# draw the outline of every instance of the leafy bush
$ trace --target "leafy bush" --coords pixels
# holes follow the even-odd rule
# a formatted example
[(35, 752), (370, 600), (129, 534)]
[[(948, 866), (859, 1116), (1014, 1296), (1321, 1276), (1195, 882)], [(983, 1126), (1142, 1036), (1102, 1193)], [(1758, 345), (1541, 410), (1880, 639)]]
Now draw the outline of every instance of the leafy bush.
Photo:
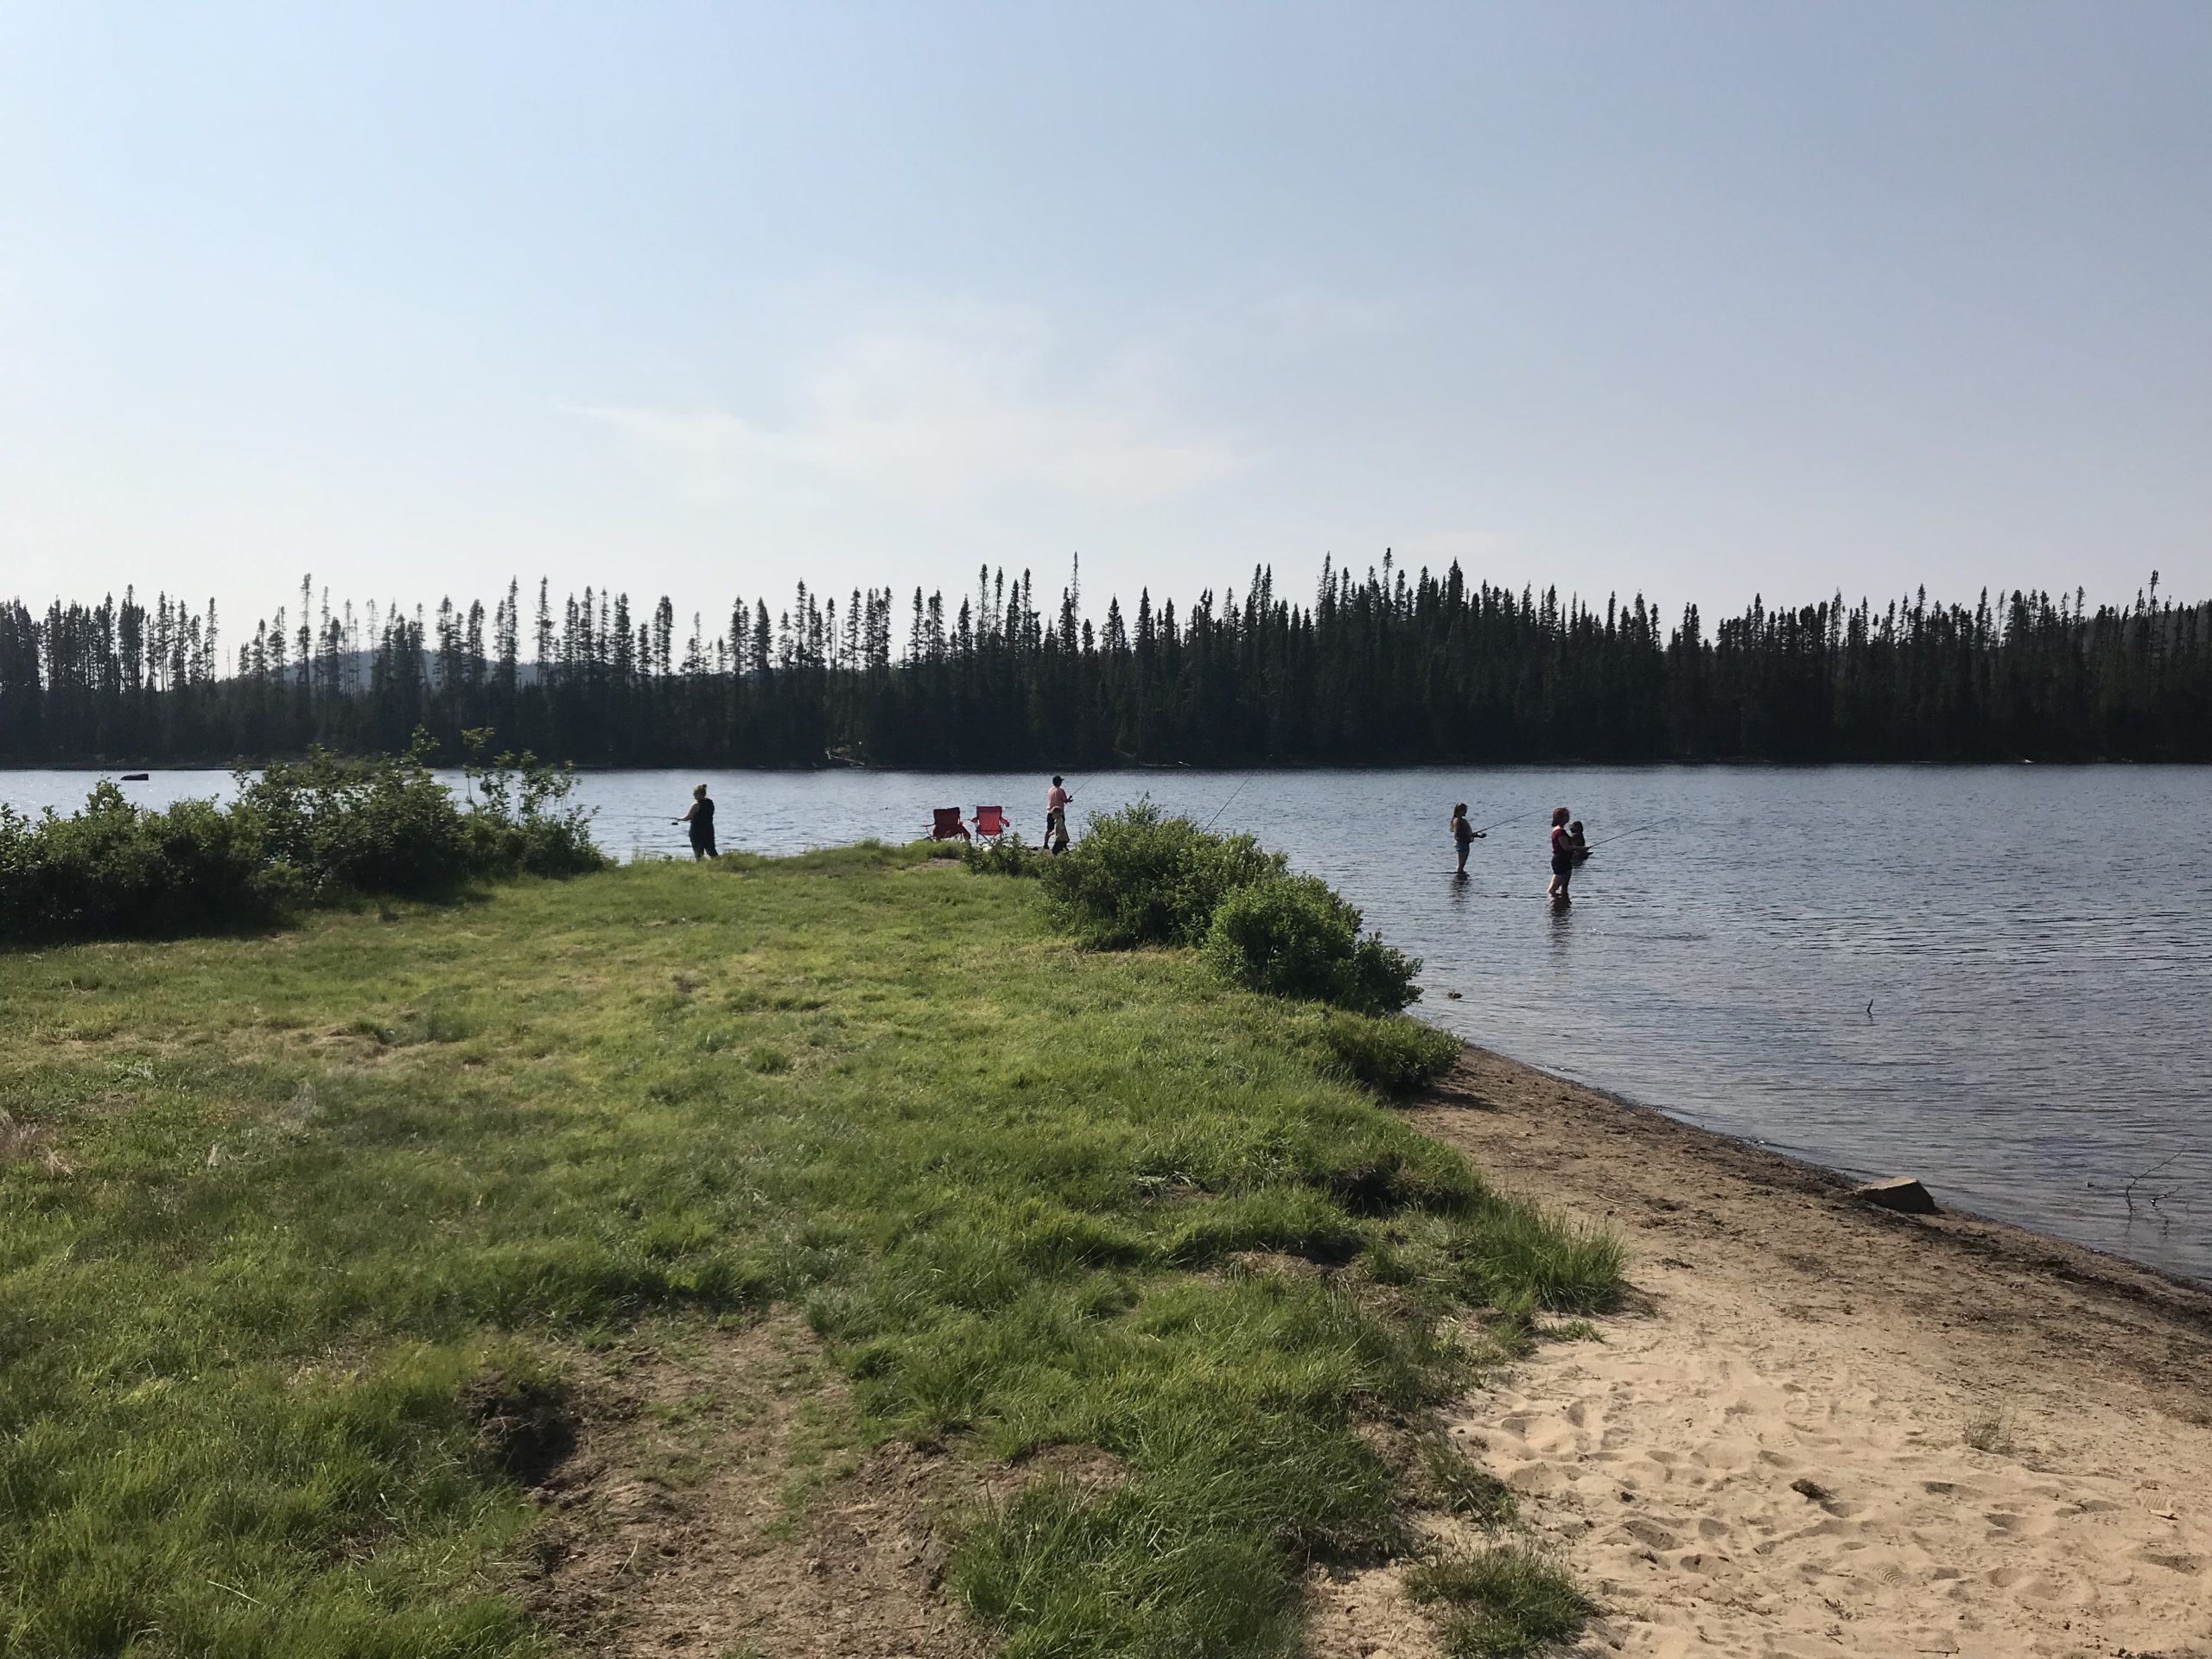
[(1084, 838), (1050, 862), (1041, 875), (1060, 924), (1095, 948), (1123, 949), (1148, 944), (1198, 944), (1205, 938), (1224, 896), (1247, 885), (1281, 875), (1287, 867), (1284, 855), (1267, 852), (1249, 835), (1214, 835), (1147, 800), (1090, 820)]
[(1447, 1033), (1402, 1014), (1379, 1017), (1332, 1012), (1320, 1023), (1319, 1038), (1327, 1066), (1387, 1094), (1405, 1094), (1428, 1084), (1448, 1071), (1461, 1051), (1459, 1040)]
[(1008, 832), (996, 847), (979, 842), (963, 844), (960, 855), (969, 870), (978, 874), (1033, 877), (1040, 874), (1040, 861), (1037, 854), (1022, 842), (1017, 832)]
[(520, 873), (555, 878), (592, 873), (610, 863), (591, 837), (591, 809), (566, 804), (575, 785), (573, 766), (543, 764), (530, 752), (500, 754), (486, 762), (481, 757), (488, 733), (474, 729), (462, 734), (471, 755), (465, 771), (471, 787), (471, 810), (465, 817), (472, 838), (471, 863), (482, 874)]
[(140, 811), (109, 781), (95, 785), (82, 811), (65, 819), (49, 811), (35, 822), (0, 806), (0, 937), (27, 939), (172, 932), (255, 918), (268, 908), (260, 879), (267, 865), (257, 822), (204, 802), (185, 802), (162, 812)]
[(1361, 912), (1317, 877), (1281, 875), (1236, 887), (1223, 897), (1213, 912), (1203, 952), (1225, 976), (1251, 989), (1281, 995), (1325, 1001), (1360, 1013), (1395, 1014), (1420, 995), (1414, 979), (1421, 964), (1373, 936), (1360, 935)]
[(314, 751), (305, 761), (273, 764), (256, 779), (241, 772), (239, 798), (227, 806), (193, 800), (159, 811), (134, 807), (111, 782), (95, 786), (83, 811), (65, 818), (49, 810), (36, 821), (0, 807), (0, 938), (27, 940), (165, 935), (265, 922), (295, 908), (353, 894), (422, 895), (450, 890), (474, 879), (524, 873), (564, 876), (601, 868), (607, 861), (591, 842), (588, 813), (560, 805), (572, 787), (570, 774), (509, 755), (470, 769), (472, 799), (465, 807), (428, 770), (428, 741), (420, 738), (399, 756), (354, 761)]
[(472, 872), (472, 838), (458, 802), (429, 770), (427, 739), (419, 735), (409, 749), (396, 756), (352, 760), (315, 748), (303, 761), (272, 763), (257, 778), (242, 767), (237, 774), (240, 794), (231, 811), (259, 825), (266, 857), (299, 872), (310, 901), (340, 893), (414, 895), (448, 888)]

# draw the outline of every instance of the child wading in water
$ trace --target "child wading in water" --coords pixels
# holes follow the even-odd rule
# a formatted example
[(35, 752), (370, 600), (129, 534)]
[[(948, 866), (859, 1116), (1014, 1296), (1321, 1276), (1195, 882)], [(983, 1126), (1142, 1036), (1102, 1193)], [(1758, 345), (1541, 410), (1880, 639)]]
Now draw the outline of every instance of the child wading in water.
[(1573, 864), (1578, 869), (1592, 855), (1586, 841), (1584, 826), (1581, 821), (1574, 820), (1567, 826)]
[(1554, 809), (1552, 815), (1550, 837), (1552, 879), (1547, 888), (1547, 896), (1557, 902), (1570, 901), (1569, 888), (1575, 863), (1572, 835), (1567, 827), (1571, 814), (1564, 806)]
[(1472, 839), (1482, 838), (1484, 832), (1472, 828), (1467, 817), (1467, 803), (1458, 803), (1453, 806), (1450, 826), (1456, 844), (1457, 865), (1455, 874), (1464, 876), (1466, 872), (1466, 861)]

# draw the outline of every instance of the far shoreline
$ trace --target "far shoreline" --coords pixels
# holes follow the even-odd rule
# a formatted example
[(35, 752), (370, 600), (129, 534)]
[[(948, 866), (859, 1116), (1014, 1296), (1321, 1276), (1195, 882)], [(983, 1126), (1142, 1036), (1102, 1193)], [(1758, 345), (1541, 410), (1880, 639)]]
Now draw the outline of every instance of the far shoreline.
[[(2019, 757), (1949, 760), (1845, 759), (1796, 761), (1722, 759), (1625, 760), (1590, 760), (1224, 763), (1166, 762), (1101, 766), (1062, 760), (1022, 764), (942, 766), (899, 765), (839, 760), (810, 766), (756, 765), (726, 761), (562, 762), (580, 775), (690, 772), (806, 777), (849, 772), (880, 775), (968, 776), (1074, 771), (1088, 777), (1161, 773), (1288, 775), (1314, 772), (1512, 772), (1710, 771), (1801, 772), (1893, 769), (1957, 772), (2031, 766), (2068, 770), (2133, 767), (2167, 770), (2212, 768), (2212, 760), (2125, 757), (2065, 758)], [(228, 772), (305, 759), (302, 752), (241, 761), (204, 760), (164, 763), (140, 759), (71, 759), (43, 762), (0, 761), (0, 772), (110, 772), (120, 768), (152, 772)], [(460, 771), (461, 763), (432, 759), (433, 770)], [(345, 751), (340, 759), (364, 758), (375, 751)]]

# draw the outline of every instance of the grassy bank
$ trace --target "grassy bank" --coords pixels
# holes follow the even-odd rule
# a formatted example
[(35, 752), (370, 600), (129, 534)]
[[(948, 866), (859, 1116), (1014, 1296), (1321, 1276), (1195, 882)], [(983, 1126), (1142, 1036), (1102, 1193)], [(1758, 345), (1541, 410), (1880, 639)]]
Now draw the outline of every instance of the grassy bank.
[[(995, 1461), (1058, 1442), (1103, 1448), (1130, 1471), (1109, 1491), (1046, 1482), (976, 1522), (950, 1560), (948, 1584), (1017, 1653), (1292, 1653), (1303, 1560), (1387, 1550), (1399, 1540), (1399, 1476), (1356, 1431), (1363, 1419), (1417, 1414), (1456, 1374), (1436, 1320), (1470, 1306), (1585, 1307), (1609, 1294), (1615, 1257), (1503, 1202), (1357, 1085), (1332, 1078), (1319, 1010), (1230, 988), (1191, 952), (1078, 953), (1049, 930), (1038, 887), (862, 848), (787, 861), (639, 866), (568, 883), (522, 882), (461, 906), (320, 916), (275, 935), (0, 954), (0, 1649), (11, 1654), (506, 1655), (550, 1650), (512, 1589), (533, 1511), (469, 1416), (471, 1382), (489, 1372), (558, 1384), (575, 1357), (616, 1337), (801, 1310), (852, 1385), (853, 1432)], [(1253, 1250), (1338, 1265), (1329, 1279), (1241, 1270)]]

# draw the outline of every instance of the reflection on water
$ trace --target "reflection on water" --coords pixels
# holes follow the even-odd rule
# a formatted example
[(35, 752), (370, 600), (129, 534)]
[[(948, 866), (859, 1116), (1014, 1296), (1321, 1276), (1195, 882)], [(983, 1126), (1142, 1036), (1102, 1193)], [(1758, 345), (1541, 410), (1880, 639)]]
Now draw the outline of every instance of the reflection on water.
[[(1426, 958), (1424, 1016), (1510, 1055), (1856, 1174), (1917, 1173), (1949, 1204), (2024, 1222), (2200, 1278), (2212, 1279), (2212, 768), (2009, 768), (1796, 771), (1702, 769), (1315, 772), (1270, 774), (1135, 772), (1072, 779), (1076, 818), (1148, 793), (1167, 807), (1247, 829), (1339, 887), (1392, 941)], [(721, 844), (769, 851), (923, 834), (933, 805), (1002, 804), (1033, 842), (1042, 830), (1042, 776), (626, 772), (585, 774), (581, 788), (611, 849), (660, 855), (684, 850), (673, 818), (702, 776), (719, 798)], [(1544, 810), (1555, 804), (1587, 821), (1595, 851), (1563, 910), (1548, 906)], [(79, 804), (91, 773), (0, 773), (0, 798), (21, 807)], [(1460, 798), (1478, 823), (1528, 813), (1473, 845), (1466, 879), (1455, 879), (1446, 820)], [(223, 774), (162, 773), (125, 790), (149, 803), (224, 791)], [(2126, 1193), (2129, 1179), (2164, 1162), (2158, 1177)]]

